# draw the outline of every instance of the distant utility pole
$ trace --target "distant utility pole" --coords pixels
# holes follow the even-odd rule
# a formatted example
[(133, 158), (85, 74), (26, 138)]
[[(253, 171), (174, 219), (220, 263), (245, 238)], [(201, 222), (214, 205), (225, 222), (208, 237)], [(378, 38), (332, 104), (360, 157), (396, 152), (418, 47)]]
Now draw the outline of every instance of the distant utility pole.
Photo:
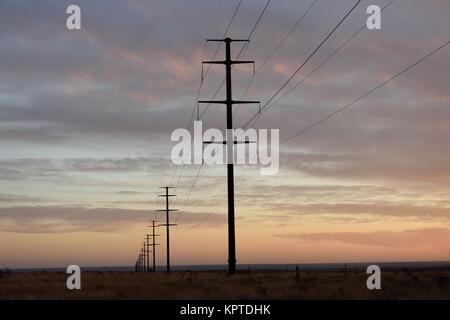
[(167, 187), (161, 187), (161, 189), (165, 189), (165, 194), (161, 195), (158, 195), (158, 196), (167, 198), (166, 199), (166, 209), (160, 210), (157, 211), (162, 211), (166, 212), (166, 222), (165, 224), (161, 224), (158, 226), (165, 226), (166, 228), (166, 240), (167, 260), (167, 273), (170, 273), (170, 243), (169, 230), (171, 226), (175, 226), (177, 224), (170, 224), (170, 222), (169, 213), (173, 211), (177, 211), (177, 209), (169, 209), (169, 197), (173, 197), (177, 195), (175, 195), (169, 194), (169, 189), (173, 189), (173, 187), (165, 186)]
[(140, 271), (141, 265), (140, 267), (141, 261), (140, 262), (141, 257), (141, 253), (140, 255), (139, 253), (136, 265), (136, 270), (137, 272)]
[(152, 234), (150, 235), (152, 238), (152, 242), (150, 245), (152, 246), (153, 260), (153, 272), (156, 272), (156, 261), (156, 246), (160, 244), (157, 244), (156, 242), (156, 238), (154, 238), (160, 235), (155, 234), (155, 226), (156, 228), (155, 222), (157, 222), (158, 221), (152, 220), (152, 225), (148, 226), (152, 228)]
[(232, 95), (231, 70), (234, 64), (254, 64), (254, 61), (235, 61), (231, 59), (231, 42), (247, 42), (250, 40), (241, 40), (226, 38), (224, 39), (208, 39), (207, 42), (225, 42), (225, 61), (204, 61), (203, 64), (224, 64), (226, 68), (226, 100), (202, 101), (198, 101), (198, 103), (219, 104), (226, 104), (227, 126), (227, 137), (226, 141), (227, 149), (227, 169), (228, 191), (228, 264), (229, 265), (228, 270), (229, 274), (234, 274), (236, 271), (236, 257), (235, 234), (235, 220), (234, 197), (234, 167), (233, 160), (234, 156), (233, 145), (240, 142), (232, 141), (231, 129), (233, 129), (233, 112), (232, 108), (234, 104), (259, 104), (259, 101), (237, 101), (233, 100)]
[(143, 242), (142, 252), (143, 256), (143, 260), (142, 258), (143, 264), (143, 268), (142, 268), (143, 270), (141, 271), (145, 272), (146, 264), (145, 262), (146, 258), (145, 242)]
[(150, 249), (149, 251), (150, 243), (150, 239), (149, 239), (151, 235), (150, 234), (146, 234), (146, 260), (147, 258), (146, 263), (146, 272), (149, 272), (150, 271), (149, 266), (149, 257)]
[(140, 261), (140, 271), (142, 272), (144, 271), (143, 267), (144, 269), (143, 260), (143, 248), (141, 248)]

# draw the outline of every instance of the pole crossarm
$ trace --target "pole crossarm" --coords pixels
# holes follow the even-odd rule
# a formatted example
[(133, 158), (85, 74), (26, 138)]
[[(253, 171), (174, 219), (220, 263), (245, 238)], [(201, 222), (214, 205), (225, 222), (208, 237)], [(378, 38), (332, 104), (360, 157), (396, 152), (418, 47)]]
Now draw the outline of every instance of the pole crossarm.
[(237, 39), (225, 38), (223, 39), (206, 39), (206, 42), (250, 42), (250, 40), (248, 39)]
[(218, 60), (216, 61), (203, 61), (202, 64), (238, 64), (254, 64), (255, 62), (256, 61), (246, 60), (232, 60), (228, 61), (224, 60)]
[(199, 100), (198, 103), (201, 104), (228, 104), (230, 101), (232, 105), (233, 104), (260, 104), (260, 101), (255, 101), (257, 100), (252, 101), (234, 100), (229, 101), (225, 100)]

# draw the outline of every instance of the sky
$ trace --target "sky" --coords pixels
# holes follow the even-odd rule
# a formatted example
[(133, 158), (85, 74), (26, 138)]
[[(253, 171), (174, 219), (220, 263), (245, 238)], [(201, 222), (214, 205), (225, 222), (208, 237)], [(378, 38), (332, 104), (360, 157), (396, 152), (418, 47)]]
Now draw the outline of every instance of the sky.
[[(175, 129), (189, 127), (201, 78), (201, 61), (212, 59), (218, 44), (203, 42), (207, 38), (222, 38), (239, 0), (142, 0), (36, 1), (0, 0), (0, 267), (31, 267), (133, 265), (151, 219), (164, 220), (156, 211), (166, 205), (158, 196), (161, 186), (175, 185), (171, 207), (181, 209), (171, 215), (178, 225), (171, 230), (171, 260), (173, 264), (226, 264), (227, 258), (226, 166), (185, 165), (184, 170), (171, 163), (171, 134)], [(450, 46), (446, 47), (352, 106), (280, 147), (280, 171), (274, 176), (262, 176), (258, 166), (235, 166), (237, 263), (303, 263), (379, 261), (449, 261), (450, 257)], [(307, 127), (370, 90), (446, 42), (450, 33), (450, 2), (446, 0), (394, 0), (381, 14), (381, 30), (363, 30), (318, 69), (313, 70), (366, 23), (368, 5), (386, 6), (387, 0), (363, 0), (281, 93), (301, 83), (277, 103), (264, 111), (251, 126), (260, 129), (280, 129), (280, 141)], [(314, 1), (272, 0), (240, 58), (257, 62), (254, 77), (252, 65), (233, 67), (233, 97), (267, 102), (357, 1), (318, 0), (298, 26), (268, 60), (264, 61)], [(227, 34), (233, 38), (247, 38), (267, 0), (243, 0)], [(199, 99), (211, 99), (224, 77), (223, 66), (210, 67), (201, 87)], [(225, 129), (226, 119), (223, 105), (201, 106), (203, 127)], [(81, 7), (82, 30), (66, 29), (66, 8), (73, 3)], [(234, 124), (239, 128), (258, 111), (257, 105), (235, 106)], [(165, 231), (161, 227), (156, 262), (165, 264)], [(233, 43), (232, 56), (237, 56), (242, 44)], [(218, 49), (216, 59), (223, 59), (223, 48)], [(217, 98), (225, 96), (222, 88)]]

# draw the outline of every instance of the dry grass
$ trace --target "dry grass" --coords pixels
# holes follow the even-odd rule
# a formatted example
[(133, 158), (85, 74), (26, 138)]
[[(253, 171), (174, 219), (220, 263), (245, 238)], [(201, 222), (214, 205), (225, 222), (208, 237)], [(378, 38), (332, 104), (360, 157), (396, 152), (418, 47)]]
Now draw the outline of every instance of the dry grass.
[(366, 287), (366, 280), (368, 275), (362, 272), (312, 272), (304, 271), (298, 276), (293, 272), (243, 272), (230, 277), (223, 272), (175, 272), (169, 275), (162, 273), (150, 274), (118, 272), (82, 272), (82, 290), (67, 290), (66, 285), (67, 275), (63, 273), (45, 272), (4, 274), (0, 279), (0, 299), (450, 299), (450, 271), (382, 272), (382, 290), (369, 291)]

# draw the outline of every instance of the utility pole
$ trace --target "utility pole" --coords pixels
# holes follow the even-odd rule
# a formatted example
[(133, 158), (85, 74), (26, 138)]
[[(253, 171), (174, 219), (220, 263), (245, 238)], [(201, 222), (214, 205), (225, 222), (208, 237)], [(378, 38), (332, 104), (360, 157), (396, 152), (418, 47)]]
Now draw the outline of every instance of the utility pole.
[(136, 272), (140, 271), (140, 255), (139, 253), (136, 265)]
[(145, 246), (145, 242), (143, 242), (142, 253), (143, 257), (142, 262), (143, 260), (143, 266), (142, 271), (145, 272), (146, 264), (145, 262), (146, 258)]
[(153, 260), (153, 272), (156, 272), (156, 252), (155, 254), (156, 249), (155, 247), (160, 244), (157, 244), (156, 242), (156, 238), (154, 238), (160, 235), (155, 234), (155, 227), (157, 227), (154, 223), (158, 221), (152, 220), (152, 225), (148, 226), (152, 228), (152, 234), (150, 235), (152, 238), (152, 242), (150, 245), (152, 246)]
[(259, 101), (233, 101), (232, 94), (231, 70), (233, 65), (238, 64), (254, 64), (254, 61), (235, 61), (231, 59), (231, 42), (247, 42), (250, 40), (240, 40), (228, 38), (223, 39), (208, 39), (207, 42), (225, 42), (225, 61), (204, 61), (203, 64), (224, 64), (226, 68), (226, 100), (203, 101), (198, 101), (198, 103), (218, 104), (222, 104), (226, 105), (227, 132), (226, 136), (227, 156), (227, 174), (228, 196), (228, 270), (229, 274), (234, 274), (236, 271), (236, 256), (235, 233), (235, 220), (234, 197), (234, 154), (233, 145), (239, 142), (233, 140), (232, 130), (233, 128), (233, 104), (259, 104)]
[(177, 195), (175, 195), (169, 194), (169, 189), (173, 189), (173, 187), (165, 186), (167, 187), (161, 187), (161, 189), (165, 189), (165, 194), (161, 195), (157, 195), (166, 198), (166, 209), (160, 210), (157, 211), (162, 211), (166, 212), (166, 222), (165, 224), (161, 224), (158, 226), (165, 226), (166, 228), (166, 241), (167, 261), (167, 270), (166, 268), (167, 273), (170, 273), (170, 240), (169, 230), (171, 226), (175, 226), (177, 224), (171, 224), (170, 221), (169, 213), (173, 211), (177, 211), (177, 209), (169, 209), (169, 197), (173, 197)]
[(149, 257), (150, 249), (149, 251), (150, 243), (149, 239), (151, 235), (150, 234), (146, 234), (146, 264), (147, 265), (146, 268), (146, 272), (149, 272), (150, 271), (149, 266)]

